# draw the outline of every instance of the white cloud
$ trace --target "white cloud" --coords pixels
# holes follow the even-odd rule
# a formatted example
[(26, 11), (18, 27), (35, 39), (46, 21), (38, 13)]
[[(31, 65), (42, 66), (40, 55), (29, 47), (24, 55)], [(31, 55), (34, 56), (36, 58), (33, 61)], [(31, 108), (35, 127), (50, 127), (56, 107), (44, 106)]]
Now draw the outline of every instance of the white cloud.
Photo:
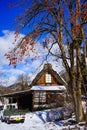
[(7, 86), (9, 86), (16, 82), (16, 77), (14, 76), (10, 76), (12, 77), (9, 77), (7, 84)]
[[(14, 42), (15, 38), (14, 31), (3, 30), (2, 33), (3, 31), (3, 36), (0, 37), (0, 65), (8, 64), (8, 60), (5, 58), (4, 54), (8, 52), (10, 48), (11, 50), (14, 46), (14, 44), (11, 44)], [(21, 37), (24, 35), (20, 34), (20, 38)]]
[(19, 75), (24, 74), (26, 73), (22, 70), (18, 69), (11, 69), (6, 71), (10, 73), (13, 75)]
[[(0, 45), (1, 47), (0, 47), (0, 59), (2, 60), (0, 61), (0, 65), (3, 65), (3, 64), (8, 64), (8, 60), (4, 56), (4, 54), (8, 52), (10, 47), (12, 47), (13, 46), (12, 43), (14, 39), (14, 36), (13, 33), (11, 35), (8, 35), (9, 31), (3, 31), (3, 33), (4, 35), (2, 37), (0, 37)], [(11, 46), (12, 45), (12, 46)]]
[[(8, 84), (14, 83), (15, 79), (16, 81), (16, 76), (22, 74), (26, 73), (25, 72), (19, 69), (12, 69), (12, 67), (10, 68), (9, 66), (9, 70), (7, 66), (8, 66), (8, 62), (9, 62), (4, 55), (5, 55), (5, 52), (6, 54), (9, 50), (10, 49), (14, 48), (14, 46), (17, 42), (14, 44), (13, 43), (15, 39), (15, 36), (14, 31), (5, 30), (1, 31), (3, 32), (3, 36), (0, 36), (0, 72), (4, 74), (5, 74), (7, 75), (3, 77), (3, 75), (1, 79), (0, 77), (0, 79), (4, 81), (1, 82), (5, 82), (7, 79), (8, 81), (7, 85)], [(25, 35), (21, 34), (20, 33), (19, 37), (23, 37)], [(5, 64), (5, 68), (4, 66)]]

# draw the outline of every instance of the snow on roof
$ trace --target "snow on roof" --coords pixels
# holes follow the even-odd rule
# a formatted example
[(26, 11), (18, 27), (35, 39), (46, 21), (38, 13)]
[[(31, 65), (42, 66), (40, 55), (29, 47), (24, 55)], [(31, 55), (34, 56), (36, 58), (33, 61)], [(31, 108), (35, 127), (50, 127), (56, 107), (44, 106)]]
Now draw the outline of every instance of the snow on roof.
[(62, 90), (66, 90), (66, 87), (62, 85), (58, 85), (56, 86), (34, 86), (30, 89), (32, 90), (36, 90), (47, 91), (53, 91), (58, 90), (58, 91)]

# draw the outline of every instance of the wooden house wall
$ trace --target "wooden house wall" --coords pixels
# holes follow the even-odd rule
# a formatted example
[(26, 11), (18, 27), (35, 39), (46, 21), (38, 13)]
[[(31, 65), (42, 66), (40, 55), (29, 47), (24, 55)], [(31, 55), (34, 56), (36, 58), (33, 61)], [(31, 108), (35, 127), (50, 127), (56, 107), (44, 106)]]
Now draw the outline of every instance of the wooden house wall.
[[(37, 81), (37, 85), (44, 85), (48, 84), (47, 82), (46, 84), (46, 74), (47, 73), (43, 74), (39, 80)], [(49, 83), (49, 84), (53, 85), (54, 84), (59, 84), (61, 83), (57, 83), (57, 82), (54, 76), (51, 75), (51, 83)]]
[(41, 91), (34, 91), (33, 94), (33, 110), (43, 109), (48, 108), (60, 107), (64, 105), (64, 96), (59, 94), (58, 92), (47, 92), (43, 91), (45, 92)]

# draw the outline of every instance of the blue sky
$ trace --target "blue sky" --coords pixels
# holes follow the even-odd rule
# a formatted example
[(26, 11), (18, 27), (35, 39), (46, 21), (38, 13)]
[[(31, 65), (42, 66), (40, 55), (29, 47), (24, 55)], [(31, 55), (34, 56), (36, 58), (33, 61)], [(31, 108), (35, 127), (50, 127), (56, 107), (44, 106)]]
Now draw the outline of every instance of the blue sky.
[[(13, 68), (13, 66), (8, 66), (8, 61), (4, 56), (4, 54), (8, 52), (10, 47), (11, 49), (15, 46), (12, 44), (14, 41), (14, 34), (15, 28), (14, 23), (14, 19), (18, 14), (22, 12), (21, 8), (18, 8), (17, 6), (13, 8), (8, 8), (9, 4), (10, 3), (14, 0), (1, 0), (0, 3), (0, 60), (1, 58), (0, 63), (0, 84), (5, 84), (3, 85), (8, 86), (14, 83), (19, 75), (23, 74), (25, 74), (23, 75), (28, 74), (31, 79), (31, 81), (42, 67), (42, 65), (40, 69), (37, 68), (40, 66), (40, 65), (42, 61), (44, 56), (47, 54), (47, 50), (44, 50), (40, 43), (39, 42), (35, 45), (36, 51), (36, 53), (37, 51), (39, 56), (40, 54), (40, 58), (32, 62), (31, 58), (36, 54), (32, 52), (29, 53), (31, 54), (30, 57), (29, 62), (26, 66), (24, 62), (25, 61), (23, 61), (17, 65), (16, 69)], [(59, 64), (55, 61), (56, 62), (52, 61), (55, 59), (53, 57), (49, 57), (48, 59), (48, 63), (49, 62), (52, 64), (54, 69), (60, 71), (62, 69), (61, 66), (62, 65), (60, 61), (59, 60)], [(20, 34), (20, 37), (24, 36), (24, 34)], [(55, 45), (54, 50), (57, 48)]]
[(1, 0), (0, 3), (0, 36), (3, 35), (2, 30), (5, 30), (12, 29), (13, 19), (14, 21), (15, 16), (17, 16), (18, 8), (9, 8), (9, 5), (12, 0)]

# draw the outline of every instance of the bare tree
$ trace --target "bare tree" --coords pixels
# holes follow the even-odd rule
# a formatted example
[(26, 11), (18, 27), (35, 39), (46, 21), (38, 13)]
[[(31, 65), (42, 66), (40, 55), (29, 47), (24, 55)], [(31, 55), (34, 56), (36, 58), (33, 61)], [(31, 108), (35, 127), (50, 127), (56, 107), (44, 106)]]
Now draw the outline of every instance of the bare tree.
[(24, 90), (29, 88), (28, 83), (29, 85), (29, 76), (27, 75), (22, 75), (24, 74), (20, 75), (19, 75), (15, 83), (16, 84), (20, 84), (20, 85), (21, 88), (19, 89)]

